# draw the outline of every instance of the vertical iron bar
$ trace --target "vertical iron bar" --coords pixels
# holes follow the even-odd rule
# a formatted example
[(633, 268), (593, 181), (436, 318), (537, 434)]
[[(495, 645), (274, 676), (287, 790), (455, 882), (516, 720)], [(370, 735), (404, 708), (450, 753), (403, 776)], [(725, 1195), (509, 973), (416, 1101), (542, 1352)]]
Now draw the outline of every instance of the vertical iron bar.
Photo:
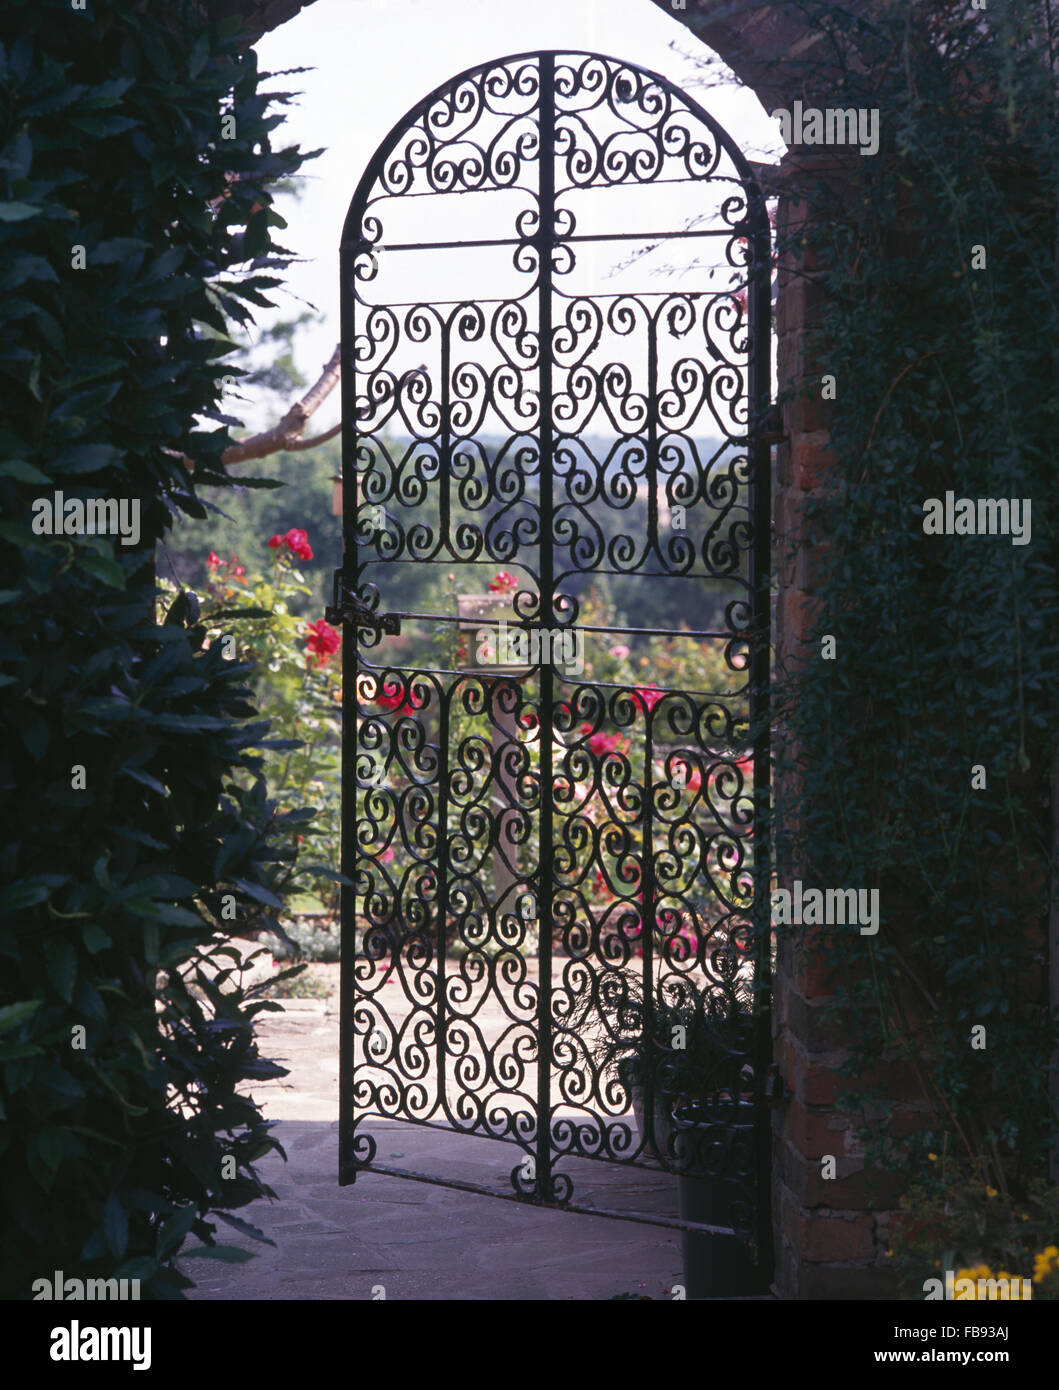
[(662, 559), (659, 529), (659, 510), (656, 492), (658, 481), (658, 361), (657, 320), (645, 309), (648, 332), (647, 357), (647, 434), (646, 467), (648, 491), (647, 496), (647, 511), (648, 541), (653, 544), (661, 566)]
[[(450, 688), (441, 696), (439, 679), (439, 699), (438, 801), (437, 806), (438, 824), (436, 961), (435, 1050), (437, 1073), (437, 1096), (444, 1114), (448, 1117), (445, 1058), (446, 1034), (446, 934), (448, 914), (450, 865), (448, 850), (447, 818), (448, 812), (447, 781), (449, 765), (451, 726)], [(439, 396), (440, 402), (439, 465), (439, 557), (444, 546), (451, 556), (451, 401), (450, 388), (452, 315), (441, 323)]]
[(450, 698), (453, 690), (449, 689), (440, 695), (438, 769), (438, 850), (437, 869), (438, 877), (436, 950), (437, 954), (437, 979), (435, 1017), (435, 1052), (437, 1072), (437, 1096), (444, 1114), (448, 1118), (448, 1104), (445, 1092), (446, 1072), (446, 934), (448, 913), (450, 868), (447, 831), (448, 797), (449, 742), (451, 733)]
[[(355, 485), (356, 448), (355, 375), (352, 346), (355, 341), (355, 251), (342, 247), (340, 253), (341, 378), (343, 507), (342, 526), (342, 573), (344, 583), (352, 583), (356, 572), (355, 511), (358, 490)], [(339, 1185), (354, 1182), (354, 1048), (356, 887), (349, 881), (340, 885), (341, 946), (340, 981), (339, 1135), (340, 1139)], [(343, 665), (341, 769), (341, 822), (340, 849), (341, 871), (345, 879), (353, 881), (356, 850), (355, 832), (359, 795), (356, 772), (357, 750), (357, 629), (352, 622), (342, 622), (342, 655)]]
[(450, 317), (441, 323), (440, 362), (440, 417), (439, 456), (439, 541), (448, 546), (450, 558), (452, 553), (450, 533), (451, 519), (451, 468), (452, 444), (450, 424), (451, 406), (450, 383), (451, 351), (451, 331), (453, 319), (460, 311), (459, 305)]
[(538, 276), (540, 444), (540, 603), (538, 622), (543, 630), (541, 647), (540, 781), (538, 983), (538, 1055), (536, 1197), (541, 1202), (549, 1199), (551, 1188), (551, 961), (553, 920), (552, 895), (554, 890), (552, 789), (553, 767), (554, 681), (552, 642), (549, 638), (546, 662), (542, 640), (554, 627), (553, 473), (552, 288), (552, 255), (555, 238), (555, 121), (554, 54), (545, 52), (540, 57), (538, 233), (539, 263)]
[(753, 650), (749, 713), (753, 737), (754, 827), (755, 1028), (754, 1033), (756, 1206), (757, 1210), (757, 1261), (767, 1271), (772, 1269), (773, 1256), (770, 1146), (771, 1138), (770, 1113), (765, 1102), (764, 1085), (772, 1050), (772, 1007), (770, 892), (771, 854), (770, 678), (771, 647), (771, 447), (761, 441), (762, 425), (769, 407), (771, 391), (771, 236), (763, 197), (756, 183), (746, 184), (753, 263), (748, 295), (749, 326), (748, 389), (750, 411), (749, 450), (753, 534), (749, 570), (753, 607)]
[[(660, 1060), (659, 1041), (655, 1031), (654, 960), (654, 892), (655, 884), (653, 834), (651, 710), (643, 697), (645, 798), (644, 803), (642, 901), (641, 926), (643, 1022), (643, 1106), (645, 1130), (656, 1151), (660, 1150), (659, 1137), (655, 1132), (655, 1080)], [(658, 350), (655, 319), (647, 312), (648, 333), (647, 370), (647, 428), (648, 540), (654, 544), (659, 562), (659, 567), (663, 569), (658, 522), (658, 510), (656, 497), (658, 436), (657, 423), (658, 399)]]

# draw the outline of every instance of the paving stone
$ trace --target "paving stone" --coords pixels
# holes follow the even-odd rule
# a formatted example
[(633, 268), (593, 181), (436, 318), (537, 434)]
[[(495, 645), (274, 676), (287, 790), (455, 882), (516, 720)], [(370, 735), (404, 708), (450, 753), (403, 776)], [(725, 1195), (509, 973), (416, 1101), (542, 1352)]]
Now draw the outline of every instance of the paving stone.
[[(226, 1229), (225, 1241), (255, 1252), (246, 1264), (203, 1269), (202, 1261), (188, 1261), (184, 1271), (201, 1281), (188, 1297), (215, 1300), (370, 1300), (380, 1283), (392, 1299), (499, 1301), (610, 1299), (620, 1293), (645, 1293), (662, 1300), (671, 1284), (681, 1282), (680, 1231), (602, 1217), (557, 1211), (371, 1172), (346, 1187), (338, 1187), (338, 1014), (320, 1001), (306, 1000), (284, 1013), (262, 1016), (258, 1030), (262, 1056), (284, 1056), (291, 1075), (248, 1088), (262, 1104), (289, 1161), (271, 1153), (256, 1166), (281, 1200), (259, 1202), (238, 1212), (277, 1242), (275, 1249)], [(510, 1191), (510, 1172), (524, 1157), (518, 1146), (394, 1120), (377, 1120), (366, 1129), (376, 1138), (380, 1163), (488, 1185), (502, 1195)], [(584, 1159), (570, 1159), (559, 1166), (573, 1178), (577, 1201), (601, 1207), (676, 1214), (676, 1183), (670, 1174)]]

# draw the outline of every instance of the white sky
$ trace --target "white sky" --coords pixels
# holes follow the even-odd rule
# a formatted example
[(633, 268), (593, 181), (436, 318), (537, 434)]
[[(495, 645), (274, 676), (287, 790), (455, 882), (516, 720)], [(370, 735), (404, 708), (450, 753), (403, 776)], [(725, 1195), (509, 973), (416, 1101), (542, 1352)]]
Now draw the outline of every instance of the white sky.
[[(467, 67), (512, 54), (542, 48), (598, 52), (657, 71), (687, 91), (717, 118), (748, 157), (774, 162), (784, 150), (776, 128), (752, 93), (734, 87), (702, 88), (703, 71), (691, 55), (710, 55), (679, 21), (646, 0), (318, 0), (257, 44), (262, 71), (305, 66), (316, 70), (266, 83), (266, 89), (302, 91), (282, 128), (273, 133), (277, 146), (297, 141), (306, 149), (324, 146), (327, 151), (308, 165), (301, 202), (282, 197), (276, 205), (290, 224), (279, 240), (307, 261), (288, 270), (288, 290), (320, 311), (324, 321), (304, 328), (297, 341), (296, 362), (309, 382), (315, 379), (338, 339), (338, 245), (346, 211), (365, 164), (394, 124), (427, 93)], [(313, 434), (338, 421), (338, 390), (313, 419)], [(301, 306), (289, 293), (278, 292), (278, 315), (261, 312), (261, 323), (293, 316)], [(679, 200), (668, 211), (674, 227), (683, 221)], [(267, 422), (247, 406), (247, 424), (257, 427)]]

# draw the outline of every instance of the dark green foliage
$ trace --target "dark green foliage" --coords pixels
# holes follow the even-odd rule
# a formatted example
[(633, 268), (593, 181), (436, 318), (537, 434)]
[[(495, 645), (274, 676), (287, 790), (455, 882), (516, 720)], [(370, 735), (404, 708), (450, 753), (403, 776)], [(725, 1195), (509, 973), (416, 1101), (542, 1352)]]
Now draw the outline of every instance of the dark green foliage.
[[(780, 836), (781, 863), (802, 865), (809, 883), (880, 888), (881, 928), (877, 938), (828, 931), (826, 943), (858, 1102), (877, 1102), (868, 1155), (904, 1165), (927, 1148), (987, 1162), (996, 1187), (1018, 1189), (1043, 1166), (1050, 1135), (1047, 1069), (1056, 1035), (1045, 1006), (1046, 911), (1053, 830), (1049, 786), (1059, 714), (1056, 626), (1059, 604), (1055, 509), (1059, 304), (1056, 270), (1057, 106), (1045, 3), (1014, 0), (983, 13), (959, 6), (893, 6), (870, 28), (847, 24), (832, 4), (807, 7), (820, 32), (837, 32), (847, 74), (818, 105), (879, 107), (883, 144), (876, 158), (854, 158), (842, 205), (807, 176), (804, 189), (822, 217), (810, 249), (825, 270), (825, 317), (817, 340), (819, 369), (838, 378), (831, 435), (840, 461), (834, 486), (811, 505), (811, 534), (828, 548), (819, 624), (802, 673), (780, 672), (781, 762), (800, 747), (801, 791)], [(951, 489), (959, 497), (1032, 499), (1032, 544), (1019, 547), (1003, 536), (925, 536), (922, 503)], [(930, 1108), (926, 1132), (916, 1141), (895, 1138), (889, 1105), (867, 1072), (883, 1056), (911, 1062)], [(819, 660), (823, 633), (837, 637), (837, 661)], [(971, 1050), (974, 1024), (988, 1027), (987, 1050)], [(971, 790), (972, 766), (987, 768), (987, 790)], [(974, 246), (986, 247), (987, 269), (972, 269)]]
[[(195, 597), (185, 593), (158, 622), (151, 551), (177, 510), (203, 518), (202, 485), (227, 483), (219, 454), (230, 441), (218, 413), (227, 321), (245, 319), (286, 261), (272, 242), (269, 184), (300, 165), (299, 151), (270, 149), (281, 99), (261, 95), (254, 54), (238, 51), (229, 28), (207, 28), (190, 3), (147, 7), (97, 0), (81, 13), (62, 0), (36, 0), (0, 10), (0, 501), (2, 505), (0, 733), (0, 1105), (2, 1295), (27, 1298), (31, 1280), (61, 1269), (72, 1276), (124, 1274), (144, 1280), (144, 1296), (177, 1296), (187, 1281), (171, 1264), (189, 1234), (212, 1246), (215, 1215), (245, 1231), (231, 1211), (268, 1192), (252, 1163), (277, 1145), (244, 1083), (283, 1072), (257, 1055), (252, 1020), (267, 1002), (199, 961), (230, 893), (240, 916), (282, 906), (274, 891), (303, 812), (280, 814), (267, 797), (255, 752), (268, 727), (255, 717), (245, 668), (204, 647)], [(33, 535), (30, 505), (58, 489), (69, 496), (143, 499), (141, 546), (128, 549), (110, 537)], [(222, 139), (223, 113), (235, 114), (234, 139)]]

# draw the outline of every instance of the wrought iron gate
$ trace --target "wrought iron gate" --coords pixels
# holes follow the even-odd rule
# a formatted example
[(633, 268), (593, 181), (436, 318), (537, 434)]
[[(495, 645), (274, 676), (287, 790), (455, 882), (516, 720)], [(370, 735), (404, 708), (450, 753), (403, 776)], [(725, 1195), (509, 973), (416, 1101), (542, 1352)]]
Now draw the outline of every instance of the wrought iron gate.
[[(769, 225), (763, 198), (742, 155), (716, 121), (659, 76), (605, 56), (543, 52), (512, 57), (461, 74), (427, 97), (385, 140), (361, 180), (345, 223), (341, 252), (344, 556), (329, 617), (344, 620), (344, 812), (340, 1182), (370, 1168), (580, 1210), (566, 1165), (578, 1156), (714, 1176), (731, 1189), (729, 1229), (769, 1258), (768, 1130), (763, 1091), (770, 1050), (768, 892), (769, 453), (758, 429), (769, 397)], [(410, 1172), (380, 1164), (376, 1135), (387, 1117), (518, 1145), (507, 1194), (448, 1175)], [(651, 287), (624, 288), (662, 254), (683, 260)], [(623, 252), (605, 285), (600, 262)]]

